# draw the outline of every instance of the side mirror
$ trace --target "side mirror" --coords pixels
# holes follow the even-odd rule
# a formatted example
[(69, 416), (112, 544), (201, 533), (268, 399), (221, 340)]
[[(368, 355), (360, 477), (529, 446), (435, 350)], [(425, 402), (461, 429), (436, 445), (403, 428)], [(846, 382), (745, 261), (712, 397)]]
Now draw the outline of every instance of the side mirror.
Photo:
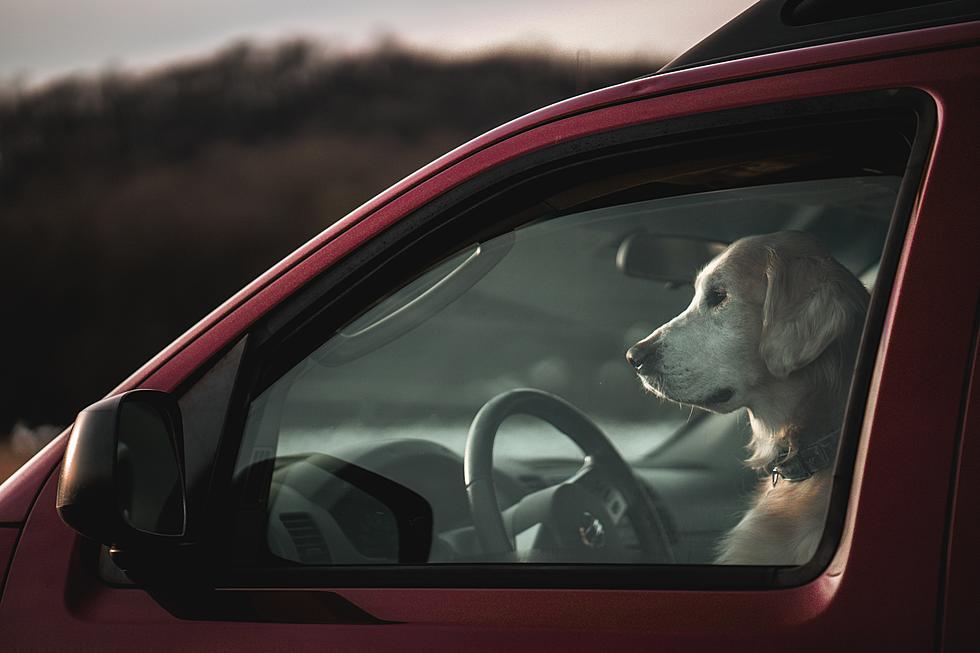
[(59, 481), (57, 508), (64, 522), (79, 533), (103, 544), (121, 548), (170, 542), (178, 543), (185, 534), (186, 516), (182, 429), (180, 411), (175, 399), (169, 393), (153, 390), (135, 390), (94, 403), (79, 414), (71, 431)]

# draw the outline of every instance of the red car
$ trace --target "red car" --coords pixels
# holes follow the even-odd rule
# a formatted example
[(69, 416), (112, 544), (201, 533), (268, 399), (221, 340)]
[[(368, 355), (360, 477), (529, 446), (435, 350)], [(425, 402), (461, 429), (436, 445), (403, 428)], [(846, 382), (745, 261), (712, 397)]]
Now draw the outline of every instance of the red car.
[[(506, 124), (433, 162), (340, 220), (236, 295), (95, 405), (0, 488), (0, 628), (3, 650), (639, 650), (974, 650), (978, 642), (980, 410), (978, 375), (980, 148), (980, 11), (975, 1), (855, 3), (764, 0), (657, 74), (567, 100)], [(767, 488), (803, 481), (788, 472), (793, 450), (755, 467), (744, 464), (751, 425), (744, 405), (703, 412), (646, 394), (624, 356), (626, 349), (691, 305), (723, 306), (726, 290), (690, 288), (699, 268), (744, 236), (792, 230), (806, 232), (870, 292), (852, 373), (830, 382), (847, 394), (846, 410), (830, 415), (832, 450), (807, 472), (828, 479), (828, 495), (817, 503), (818, 537), (809, 549), (766, 553), (753, 563), (725, 564), (718, 550)], [(706, 338), (696, 357), (712, 356), (716, 344)]]

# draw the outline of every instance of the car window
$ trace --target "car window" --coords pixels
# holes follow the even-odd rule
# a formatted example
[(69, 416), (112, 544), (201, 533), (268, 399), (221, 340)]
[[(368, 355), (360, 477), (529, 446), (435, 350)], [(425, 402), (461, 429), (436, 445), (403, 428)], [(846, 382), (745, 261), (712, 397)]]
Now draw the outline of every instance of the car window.
[(249, 552), (238, 558), (262, 565), (591, 564), (803, 565), (821, 540), (852, 371), (909, 151), (897, 148), (873, 167), (851, 157), (846, 166), (815, 165), (810, 151), (797, 152), (794, 174), (785, 174), (771, 156), (741, 157), (737, 168), (766, 174), (729, 175), (727, 183), (704, 183), (719, 172), (716, 157), (665, 169), (659, 162), (627, 185), (644, 193), (625, 193), (622, 175), (590, 180), (603, 199), (567, 201), (582, 188), (549, 189), (551, 214), (446, 252), (441, 261), (401, 283), (339, 328), (320, 334), (313, 349), (253, 395), (235, 473), (243, 501), (236, 546)]

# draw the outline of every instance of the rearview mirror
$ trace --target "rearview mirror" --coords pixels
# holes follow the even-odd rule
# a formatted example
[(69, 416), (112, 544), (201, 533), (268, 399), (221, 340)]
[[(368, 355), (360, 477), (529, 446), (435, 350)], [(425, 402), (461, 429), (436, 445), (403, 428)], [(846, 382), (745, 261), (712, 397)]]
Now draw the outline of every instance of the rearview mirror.
[(79, 414), (71, 431), (59, 481), (57, 508), (64, 522), (83, 535), (106, 545), (122, 546), (179, 539), (185, 532), (186, 520), (182, 430), (180, 412), (175, 399), (168, 393), (152, 390), (135, 390), (94, 403)]
[(665, 236), (642, 232), (632, 234), (622, 241), (617, 251), (616, 262), (617, 268), (627, 276), (660, 281), (678, 285), (691, 284), (699, 270), (716, 256), (724, 251), (728, 245), (723, 242), (689, 236)]

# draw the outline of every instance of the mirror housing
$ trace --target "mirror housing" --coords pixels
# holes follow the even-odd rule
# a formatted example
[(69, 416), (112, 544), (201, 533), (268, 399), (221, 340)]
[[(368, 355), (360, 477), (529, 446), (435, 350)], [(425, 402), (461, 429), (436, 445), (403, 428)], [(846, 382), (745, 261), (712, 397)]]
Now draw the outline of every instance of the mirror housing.
[(117, 548), (180, 543), (186, 532), (186, 509), (181, 415), (176, 400), (169, 393), (153, 390), (135, 390), (99, 401), (79, 413), (71, 431), (60, 475), (57, 499), (57, 509), (63, 521), (82, 535), (103, 544)]

